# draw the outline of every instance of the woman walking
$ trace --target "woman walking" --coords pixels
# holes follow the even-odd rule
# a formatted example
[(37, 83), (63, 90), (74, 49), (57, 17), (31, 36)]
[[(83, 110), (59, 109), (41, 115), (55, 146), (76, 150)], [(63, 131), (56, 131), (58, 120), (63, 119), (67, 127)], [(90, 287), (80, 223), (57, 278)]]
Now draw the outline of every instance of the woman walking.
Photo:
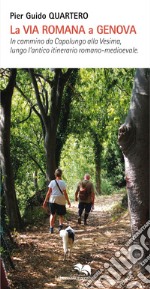
[(60, 169), (56, 169), (55, 174), (55, 180), (52, 180), (49, 184), (48, 186), (49, 188), (44, 201), (43, 204), (44, 209), (47, 205), (47, 202), (49, 202), (50, 212), (51, 212), (50, 217), (50, 233), (53, 233), (54, 231), (54, 227), (56, 215), (60, 216), (59, 217), (59, 229), (60, 231), (63, 227), (63, 220), (64, 216), (66, 213), (66, 202), (68, 203), (69, 207), (71, 206), (66, 189), (66, 185), (64, 181), (62, 179), (62, 170)]

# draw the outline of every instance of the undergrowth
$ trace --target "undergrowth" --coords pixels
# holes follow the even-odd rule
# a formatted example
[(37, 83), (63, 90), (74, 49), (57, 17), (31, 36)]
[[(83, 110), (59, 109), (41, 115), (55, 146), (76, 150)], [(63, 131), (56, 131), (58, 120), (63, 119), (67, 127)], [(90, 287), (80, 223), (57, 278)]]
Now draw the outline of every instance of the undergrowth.
[(127, 195), (125, 194), (122, 199), (122, 201), (115, 206), (114, 207), (112, 211), (111, 217), (112, 215), (112, 220), (115, 221), (117, 220), (125, 214), (126, 211), (127, 213), (128, 207)]
[(124, 215), (124, 214), (127, 210), (120, 204), (117, 204), (114, 208), (112, 212), (112, 220), (115, 221), (120, 218), (120, 217)]

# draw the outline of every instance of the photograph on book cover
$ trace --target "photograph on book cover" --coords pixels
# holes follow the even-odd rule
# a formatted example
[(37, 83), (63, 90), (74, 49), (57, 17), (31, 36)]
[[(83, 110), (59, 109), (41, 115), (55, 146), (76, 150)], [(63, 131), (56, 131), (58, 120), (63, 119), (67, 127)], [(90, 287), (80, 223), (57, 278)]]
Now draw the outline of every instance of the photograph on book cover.
[[(134, 0), (130, 1), (108, 0), (102, 1), (94, 0), (90, 3), (63, 1), (56, 0), (54, 4), (46, 0), (41, 3), (1, 0), (0, 33), (1, 37), (0, 58), (1, 122), (1, 284), (2, 288), (25, 289), (69, 288), (73, 289), (98, 288), (149, 288), (149, 239), (150, 235), (149, 222), (149, 126), (150, 34), (149, 1), (145, 0), (141, 3)], [(63, 194), (66, 200), (66, 205), (62, 204)]]

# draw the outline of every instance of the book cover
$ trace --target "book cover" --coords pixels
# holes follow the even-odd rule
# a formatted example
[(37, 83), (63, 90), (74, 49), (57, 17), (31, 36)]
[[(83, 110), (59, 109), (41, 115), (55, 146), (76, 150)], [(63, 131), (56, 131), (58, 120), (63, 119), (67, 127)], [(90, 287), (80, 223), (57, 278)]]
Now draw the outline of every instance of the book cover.
[[(149, 115), (148, 87), (150, 63), (150, 1), (124, 0), (96, 0), (90, 1), (48, 0), (38, 1), (0, 0), (0, 78), (1, 100), (1, 165), (2, 233), (5, 245), (2, 249), (2, 258), (7, 269), (2, 273), (8, 288), (16, 289), (79, 288), (135, 288), (147, 289), (149, 268), (147, 254), (149, 247), (147, 242), (149, 238), (148, 203), (147, 190), (141, 202), (137, 191), (136, 199), (130, 198), (134, 214), (140, 212), (142, 217), (130, 219), (127, 207), (126, 188), (131, 198), (133, 193), (132, 188), (147, 184), (149, 176), (147, 147), (149, 130), (147, 123)], [(69, 198), (72, 207), (66, 206), (68, 212), (63, 219), (59, 212), (51, 228), (52, 213), (47, 205), (45, 212), (42, 207), (48, 184), (54, 177), (54, 172), (57, 167), (61, 167)], [(145, 147), (136, 154), (143, 159), (145, 167), (140, 165), (137, 176), (125, 172), (123, 154), (128, 156), (128, 150), (134, 146), (138, 138)], [(95, 192), (88, 206), (78, 204), (77, 186), (87, 173)], [(74, 229), (75, 235), (70, 257), (66, 249), (66, 261), (63, 260), (63, 246), (58, 229), (62, 227), (62, 219), (64, 228), (70, 227)], [(133, 267), (140, 264), (147, 272), (139, 271), (133, 272)], [(140, 138), (135, 132), (134, 127), (140, 128)], [(65, 239), (65, 248), (69, 248), (69, 239)], [(127, 134), (130, 142), (123, 142)], [(132, 255), (136, 248), (138, 252), (137, 256)], [(147, 100), (140, 102), (138, 96)], [(10, 228), (10, 236), (7, 235), (7, 228)], [(140, 204), (144, 204), (142, 214)], [(137, 239), (140, 243), (134, 247)], [(15, 242), (11, 243), (11, 235)], [(134, 180), (138, 186), (133, 186)], [(137, 178), (142, 173), (142, 178)]]

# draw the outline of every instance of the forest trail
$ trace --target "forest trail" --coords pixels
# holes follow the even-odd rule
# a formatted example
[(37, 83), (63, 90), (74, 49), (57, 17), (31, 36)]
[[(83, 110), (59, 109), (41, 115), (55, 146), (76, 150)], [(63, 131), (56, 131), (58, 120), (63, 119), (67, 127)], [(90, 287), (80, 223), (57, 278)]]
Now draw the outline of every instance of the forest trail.
[[(44, 222), (40, 223), (33, 227), (29, 227), (23, 232), (17, 234), (15, 238), (19, 246), (13, 252), (13, 258), (16, 270), (9, 269), (8, 276), (11, 283), (11, 289), (30, 289), (65, 288), (70, 289), (83, 288), (87, 288), (87, 283), (97, 271), (104, 268), (104, 263), (109, 261), (111, 257), (115, 257), (115, 252), (121, 248), (130, 237), (130, 226), (128, 213), (126, 213), (116, 221), (113, 220), (111, 214), (111, 210), (121, 199), (123, 197), (117, 194), (110, 196), (103, 196), (97, 197), (94, 211), (89, 214), (88, 226), (80, 225), (77, 224), (77, 203), (72, 203), (72, 207), (66, 210), (68, 211), (64, 224), (66, 228), (69, 225), (76, 231), (74, 247), (73, 248), (72, 259), (64, 262), (63, 257), (62, 240), (59, 235), (57, 225), (57, 221), (54, 234), (49, 234), (49, 217), (45, 218)], [(82, 273), (75, 270), (74, 267), (78, 263), (90, 265), (92, 272), (90, 277), (86, 276)], [(94, 283), (88, 288), (98, 288)]]

